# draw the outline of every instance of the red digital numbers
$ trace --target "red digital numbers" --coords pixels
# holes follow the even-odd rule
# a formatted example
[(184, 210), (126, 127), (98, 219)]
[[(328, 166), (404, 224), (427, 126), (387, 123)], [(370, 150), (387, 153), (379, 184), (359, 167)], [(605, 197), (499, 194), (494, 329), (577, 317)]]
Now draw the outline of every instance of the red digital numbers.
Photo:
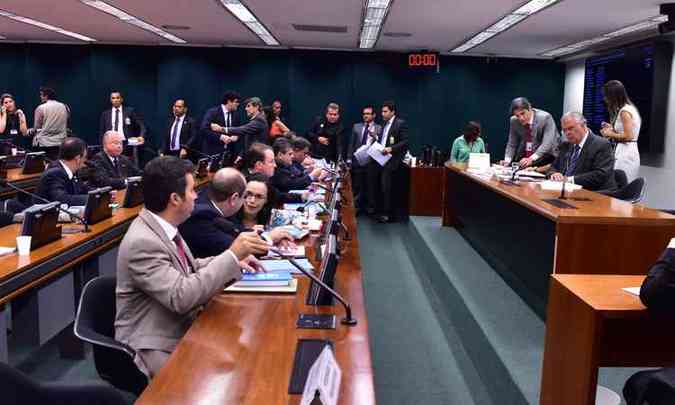
[(437, 55), (432, 53), (430, 54), (410, 54), (408, 57), (408, 65), (412, 67), (425, 66), (423, 67), (436, 66), (437, 64)]

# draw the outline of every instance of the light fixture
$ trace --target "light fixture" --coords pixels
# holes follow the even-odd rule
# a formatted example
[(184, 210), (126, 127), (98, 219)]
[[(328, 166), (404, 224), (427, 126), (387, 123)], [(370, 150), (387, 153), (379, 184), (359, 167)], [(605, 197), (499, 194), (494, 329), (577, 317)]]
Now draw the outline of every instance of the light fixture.
[(256, 35), (267, 45), (272, 46), (279, 46), (280, 43), (246, 6), (238, 0), (220, 0), (220, 3), (231, 13)]
[(619, 37), (638, 32), (640, 32), (655, 28), (659, 25), (668, 21), (668, 15), (660, 15), (631, 25), (590, 39), (556, 48), (545, 52), (539, 55), (546, 57), (557, 57), (577, 52), (597, 44)]
[(451, 50), (452, 53), (463, 53), (477, 46), (498, 34), (510, 28), (536, 13), (562, 0), (532, 0), (501, 18), (496, 22), (481, 32), (475, 35), (465, 42)]
[(185, 44), (187, 41), (142, 20), (101, 0), (79, 0), (84, 4), (106, 13), (115, 17), (126, 23), (130, 24), (164, 38), (174, 43)]
[[(4, 17), (20, 22), (38, 27), (44, 29), (62, 34), (80, 40), (88, 42), (95, 42), (96, 40), (81, 34), (66, 30), (62, 28), (44, 23), (27, 17), (20, 16), (10, 12), (4, 10), (0, 10), (0, 16)], [(2, 37), (3, 40), (7, 38)]]
[(359, 48), (366, 49), (372, 48), (378, 40), (382, 27), (394, 1), (392, 0), (366, 0), (362, 14), (362, 19), (359, 42)]

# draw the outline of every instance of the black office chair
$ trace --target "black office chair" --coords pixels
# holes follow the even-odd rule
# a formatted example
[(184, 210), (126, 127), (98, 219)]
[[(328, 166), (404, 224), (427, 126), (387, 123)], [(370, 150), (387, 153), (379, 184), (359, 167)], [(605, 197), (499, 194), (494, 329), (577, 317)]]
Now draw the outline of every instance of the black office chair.
[(74, 333), (79, 339), (92, 344), (95, 364), (99, 376), (119, 389), (139, 395), (147, 385), (147, 378), (137, 367), (133, 361), (135, 352), (132, 348), (115, 340), (114, 335), (114, 321), (116, 312), (115, 293), (116, 277), (97, 277), (86, 284), (82, 293), (74, 326)]
[(647, 370), (638, 372), (632, 375), (627, 381), (623, 389), (624, 398), (626, 399), (627, 405), (642, 405), (646, 402), (651, 405), (667, 405), (675, 403), (675, 368), (670, 367), (653, 370)]
[(614, 192), (608, 193), (609, 196), (636, 204), (643, 200), (646, 192), (646, 181), (643, 177), (639, 177), (627, 185)]
[(614, 172), (614, 177), (617, 188), (617, 189), (621, 189), (625, 187), (628, 183), (627, 177), (624, 171), (619, 169), (615, 169)]
[(35, 381), (21, 372), (4, 363), (0, 363), (0, 389), (3, 405), (47, 404), (52, 405), (111, 405), (130, 404), (129, 400), (112, 387), (101, 384), (89, 384), (69, 385), (58, 383), (43, 383)]

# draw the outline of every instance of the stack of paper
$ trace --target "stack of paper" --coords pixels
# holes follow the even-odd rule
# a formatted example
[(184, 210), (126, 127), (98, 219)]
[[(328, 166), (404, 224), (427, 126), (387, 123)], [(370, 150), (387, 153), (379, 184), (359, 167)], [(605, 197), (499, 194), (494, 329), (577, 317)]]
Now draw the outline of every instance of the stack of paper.
[(275, 272), (259, 273), (247, 273), (242, 276), (241, 280), (234, 284), (235, 286), (242, 287), (265, 287), (288, 286), (292, 278), (290, 272), (286, 271), (273, 271)]
[[(304, 274), (294, 266), (290, 261), (286, 260), (262, 260), (261, 263), (264, 269), (269, 273), (279, 273)], [(308, 271), (313, 272), (314, 268), (310, 262), (305, 258), (294, 259), (302, 268)]]
[(367, 150), (368, 155), (372, 158), (379, 164), (383, 166), (391, 159), (392, 155), (390, 154), (382, 154), (385, 147), (378, 142), (374, 142)]

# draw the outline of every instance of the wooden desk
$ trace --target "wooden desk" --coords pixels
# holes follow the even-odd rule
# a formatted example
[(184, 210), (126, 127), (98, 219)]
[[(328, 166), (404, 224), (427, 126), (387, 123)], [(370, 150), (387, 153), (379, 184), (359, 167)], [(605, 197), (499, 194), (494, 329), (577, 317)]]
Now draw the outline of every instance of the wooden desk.
[(410, 175), (410, 198), (409, 207), (410, 215), (427, 216), (441, 216), (442, 212), (442, 193), (444, 183), (443, 180), (445, 168), (441, 167), (412, 167)]
[(640, 286), (645, 276), (585, 275), (552, 275), (546, 327), (546, 336), (540, 399), (541, 405), (594, 405), (599, 367), (660, 367), (672, 365), (675, 360), (672, 344), (675, 339), (675, 324), (670, 320), (659, 319), (650, 315), (637, 297), (626, 292), (622, 288)]
[(446, 170), (446, 200), (444, 210), (444, 223), (455, 227), (469, 242), (532, 307), (540, 316), (544, 317), (549, 274), (573, 274), (578, 273), (644, 275), (675, 233), (675, 216), (639, 205), (635, 205), (586, 190), (575, 192), (565, 201), (577, 209), (561, 209), (542, 200), (557, 197), (559, 192), (544, 192), (537, 184), (524, 182), (517, 186), (467, 173), (462, 167), (447, 165)]
[[(287, 394), (297, 340), (301, 338), (324, 338), (334, 341), (337, 361), (343, 371), (339, 404), (375, 405), (373, 377), (368, 335), (368, 322), (365, 310), (354, 210), (352, 205), (343, 208), (343, 220), (352, 233), (352, 240), (344, 243), (344, 253), (339, 262), (335, 288), (350, 302), (358, 324), (352, 328), (339, 323), (345, 312), (339, 303), (332, 307), (317, 307), (304, 305), (309, 282), (303, 275), (300, 279), (298, 292), (294, 295), (225, 294), (215, 297), (196, 320), (162, 369), (139, 398), (137, 404), (299, 404), (301, 396)], [(338, 320), (337, 329), (326, 331), (296, 329), (295, 324), (299, 313), (335, 313)], [(312, 242), (307, 241), (308, 257), (313, 257)]]
[[(13, 168), (7, 170), (7, 180), (17, 186), (31, 191), (37, 187), (41, 173), (26, 175), (22, 174), (22, 168)], [(0, 186), (0, 199), (5, 199), (13, 197), (17, 192), (7, 186)]]

